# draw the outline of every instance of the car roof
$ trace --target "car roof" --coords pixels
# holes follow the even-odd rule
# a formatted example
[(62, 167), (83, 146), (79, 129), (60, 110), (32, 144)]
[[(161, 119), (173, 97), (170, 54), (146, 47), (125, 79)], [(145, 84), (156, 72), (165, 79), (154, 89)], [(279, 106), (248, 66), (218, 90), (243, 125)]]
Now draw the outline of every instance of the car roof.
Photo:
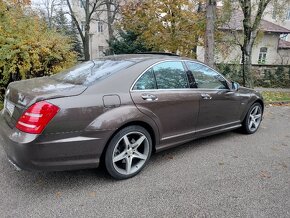
[(112, 60), (117, 61), (126, 60), (131, 61), (136, 63), (145, 61), (150, 60), (189, 60), (193, 60), (188, 58), (187, 58), (176, 55), (169, 53), (141, 53), (139, 54), (127, 54), (115, 55), (107, 56), (100, 58), (96, 59), (96, 61), (99, 60)]

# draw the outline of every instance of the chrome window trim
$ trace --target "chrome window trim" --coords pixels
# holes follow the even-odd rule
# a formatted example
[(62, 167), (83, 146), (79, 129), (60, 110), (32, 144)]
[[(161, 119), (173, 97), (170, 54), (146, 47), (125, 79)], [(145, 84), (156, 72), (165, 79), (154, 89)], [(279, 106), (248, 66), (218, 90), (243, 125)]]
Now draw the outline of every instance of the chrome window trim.
[[(135, 85), (140, 78), (141, 77), (151, 68), (153, 68), (155, 65), (166, 62), (180, 62), (182, 64), (184, 71), (184, 72), (187, 78), (186, 71), (186, 69), (183, 64), (183, 60), (178, 60), (178, 59), (176, 60), (164, 60), (157, 62), (150, 66), (145, 69), (137, 78), (133, 83), (130, 88), (130, 92), (135, 91), (146, 91), (149, 89), (139, 90), (135, 90), (133, 89)], [(150, 89), (153, 90), (179, 90), (177, 89)], [(189, 90), (191, 89), (189, 86), (188, 88), (184, 88), (183, 90)], [(188, 78), (187, 77), (188, 86), (189, 84)]]
[[(163, 61), (159, 61), (148, 67), (137, 77), (131, 86), (129, 91), (132, 92), (142, 92), (151, 91), (149, 92), (158, 91), (166, 91), (164, 90), (171, 91), (182, 91), (189, 90), (208, 91), (214, 91), (219, 90), (217, 91), (226, 90), (230, 90), (230, 88), (226, 89), (218, 89), (200, 88), (191, 88), (173, 89), (153, 89), (135, 90), (133, 89), (138, 80), (151, 68), (158, 64), (166, 62), (179, 62), (184, 63), (187, 69), (184, 68), (186, 74), (186, 70), (188, 69), (188, 65), (187, 67), (186, 62), (191, 62), (202, 65), (209, 68), (221, 76), (227, 83), (228, 84), (229, 82), (222, 74), (218, 72), (214, 69), (210, 67), (203, 63), (197, 61), (191, 60), (161, 60)], [(188, 81), (188, 78), (187, 79)]]
[[(227, 83), (229, 86), (229, 81), (220, 73), (211, 67), (201, 62), (196, 61), (192, 60), (182, 60), (184, 61), (187, 68), (189, 67), (186, 65), (186, 62), (191, 62), (197, 64), (199, 64), (203, 66), (207, 67), (222, 77)], [(223, 89), (226, 90), (230, 90), (230, 87), (227, 88), (229, 89)], [(210, 90), (216, 90), (214, 89), (207, 89)], [(223, 90), (221, 89), (216, 89), (219, 90)], [(189, 68), (188, 70), (190, 70)], [(199, 89), (198, 87), (197, 89)]]
[(136, 90), (129, 90), (132, 92), (149, 92), (164, 91), (229, 91), (229, 89), (211, 89), (195, 88), (185, 88), (183, 89), (152, 89)]

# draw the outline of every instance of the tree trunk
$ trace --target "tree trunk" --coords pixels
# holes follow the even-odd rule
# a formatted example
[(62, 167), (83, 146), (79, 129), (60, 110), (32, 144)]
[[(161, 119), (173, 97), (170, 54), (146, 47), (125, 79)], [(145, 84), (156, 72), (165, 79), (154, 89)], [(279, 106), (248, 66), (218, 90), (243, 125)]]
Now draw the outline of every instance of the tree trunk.
[(84, 57), (85, 61), (91, 60), (90, 59), (90, 45), (89, 32), (85, 31), (85, 35), (84, 39), (83, 44)]
[(114, 20), (112, 9), (113, 6), (111, 0), (107, 0), (106, 3), (107, 12), (108, 26), (108, 33), (109, 39), (108, 39), (109, 41), (113, 39), (114, 36), (113, 27), (112, 27)]
[(207, 22), (206, 25), (205, 47), (205, 55), (204, 60), (205, 58), (205, 63), (214, 68), (214, 38), (216, 14), (216, 0), (207, 0), (206, 17)]
[(242, 63), (243, 81), (243, 86), (247, 86), (251, 88), (255, 87), (254, 86), (254, 83), (252, 73), (252, 60), (251, 62), (252, 56), (252, 51), (247, 51), (246, 53), (243, 49), (242, 54)]
[(85, 13), (85, 17), (86, 21), (85, 26), (85, 34), (83, 43), (84, 55), (85, 61), (91, 60), (90, 59), (91, 56), (90, 51), (90, 35), (89, 37), (90, 29), (90, 4), (89, 0), (86, 0), (85, 3), (85, 8), (84, 6)]
[(272, 0), (262, 0), (256, 1), (256, 5), (258, 6), (257, 11), (255, 16), (253, 16), (252, 11), (252, 4), (251, 0), (238, 0), (240, 4), (244, 16), (243, 23), (243, 32), (244, 38), (243, 45), (241, 45), (242, 52), (243, 72), (243, 85), (246, 86), (246, 85), (252, 88), (254, 87), (254, 83), (253, 76), (251, 71), (252, 67), (252, 51), (254, 44), (255, 41), (257, 37), (260, 23), (264, 12), (267, 6), (270, 2)]

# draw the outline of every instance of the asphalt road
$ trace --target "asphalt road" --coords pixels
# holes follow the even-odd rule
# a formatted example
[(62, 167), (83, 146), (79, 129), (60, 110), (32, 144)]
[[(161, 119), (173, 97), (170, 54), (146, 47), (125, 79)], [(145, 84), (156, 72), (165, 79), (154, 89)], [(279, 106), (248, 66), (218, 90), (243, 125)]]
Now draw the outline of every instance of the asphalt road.
[(157, 217), (290, 217), (290, 107), (268, 107), (261, 127), (257, 133), (249, 136), (234, 132), (222, 134), (199, 140), (153, 155), (147, 168), (135, 178), (123, 181), (113, 181), (102, 169), (67, 172), (44, 173), (18, 172), (7, 162), (2, 146), (0, 149), (0, 217)]

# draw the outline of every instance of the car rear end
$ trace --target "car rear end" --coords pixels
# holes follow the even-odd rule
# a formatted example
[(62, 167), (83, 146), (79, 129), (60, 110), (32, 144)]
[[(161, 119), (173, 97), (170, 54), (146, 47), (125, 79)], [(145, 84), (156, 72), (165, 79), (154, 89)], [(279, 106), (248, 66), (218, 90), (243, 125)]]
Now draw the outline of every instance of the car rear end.
[[(51, 99), (71, 97), (81, 94), (86, 88), (81, 86), (69, 84), (62, 84), (47, 78), (41, 78), (11, 83), (8, 87), (5, 96), (4, 107), (0, 114), (0, 144), (3, 146), (9, 160), (17, 169), (34, 170), (57, 170), (58, 166), (56, 165), (63, 165), (63, 162), (57, 161), (55, 152), (52, 147), (48, 147), (45, 143), (47, 137), (43, 137), (43, 133), (48, 127), (50, 123), (53, 123), (53, 119), (58, 115), (61, 109), (60, 107), (49, 102)], [(58, 143), (59, 155), (61, 152), (61, 143)]]
[(87, 62), (52, 77), (39, 78), (10, 83), (7, 89), (5, 96), (4, 107), (0, 114), (0, 144), (3, 146), (9, 160), (17, 169), (55, 171), (67, 170), (98, 167), (101, 155), (108, 138), (113, 133), (109, 130), (98, 130), (88, 127), (96, 118), (107, 110), (103, 105), (103, 93), (95, 93), (89, 94), (85, 91), (96, 81), (103, 80), (118, 71), (134, 64), (134, 62), (118, 60), (100, 60)]

